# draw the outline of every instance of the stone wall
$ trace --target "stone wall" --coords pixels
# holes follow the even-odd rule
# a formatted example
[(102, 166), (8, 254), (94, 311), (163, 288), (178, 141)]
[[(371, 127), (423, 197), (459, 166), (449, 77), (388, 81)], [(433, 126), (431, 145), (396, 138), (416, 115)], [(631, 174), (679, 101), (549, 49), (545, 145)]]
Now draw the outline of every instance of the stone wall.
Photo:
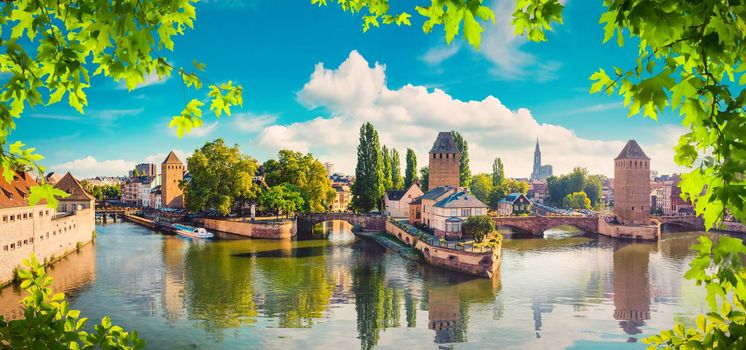
[(283, 239), (290, 238), (296, 235), (297, 231), (295, 223), (289, 220), (278, 222), (267, 222), (257, 221), (253, 223), (232, 220), (218, 219), (206, 219), (201, 220), (206, 230), (213, 230), (221, 232), (253, 238), (276, 239)]
[(460, 159), (461, 155), (457, 153), (453, 154), (430, 153), (429, 158), (428, 189), (432, 189), (439, 186), (460, 186)]
[(515, 227), (536, 235), (541, 235), (545, 231), (549, 229), (564, 225), (571, 226), (593, 233), (598, 232), (598, 223), (599, 219), (594, 217), (574, 216), (494, 216), (493, 220), (496, 226), (508, 226)]
[(299, 216), (297, 219), (297, 223), (298, 229), (304, 232), (312, 230), (314, 225), (324, 222), (331, 221), (345, 221), (359, 229), (370, 231), (384, 231), (386, 227), (386, 216), (378, 214), (366, 214), (344, 213), (310, 213)]
[(34, 254), (40, 262), (51, 262), (77, 250), (78, 246), (91, 242), (95, 228), (94, 209), (89, 208), (78, 210), (75, 214), (55, 216), (55, 210), (47, 208), (44, 204), (31, 207), (24, 207), (8, 208), (0, 210), (0, 286), (13, 281), (15, 268), (21, 266), (23, 260)]
[(660, 236), (660, 225), (622, 225), (612, 224), (600, 218), (599, 223), (599, 233), (606, 236), (617, 238), (639, 239), (646, 240), (657, 240)]
[(620, 222), (625, 225), (647, 225), (650, 217), (650, 161), (643, 159), (619, 159), (615, 160), (614, 193), (614, 212)]
[(501, 260), (501, 246), (499, 246), (490, 253), (479, 253), (464, 251), (432, 246), (412, 235), (408, 233), (392, 223), (387, 221), (386, 224), (386, 231), (401, 241), (413, 247), (422, 253), (426, 261), (431, 265), (454, 271), (466, 273), (483, 277), (491, 278), (499, 268)]

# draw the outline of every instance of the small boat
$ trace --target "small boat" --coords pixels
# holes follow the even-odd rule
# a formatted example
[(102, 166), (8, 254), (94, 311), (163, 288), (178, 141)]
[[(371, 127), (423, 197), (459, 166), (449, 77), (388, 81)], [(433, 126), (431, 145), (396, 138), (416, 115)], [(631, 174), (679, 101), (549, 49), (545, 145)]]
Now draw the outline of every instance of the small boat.
[(197, 228), (186, 225), (180, 224), (172, 224), (172, 227), (178, 235), (179, 235), (195, 239), (202, 239), (211, 238), (215, 236), (203, 228)]

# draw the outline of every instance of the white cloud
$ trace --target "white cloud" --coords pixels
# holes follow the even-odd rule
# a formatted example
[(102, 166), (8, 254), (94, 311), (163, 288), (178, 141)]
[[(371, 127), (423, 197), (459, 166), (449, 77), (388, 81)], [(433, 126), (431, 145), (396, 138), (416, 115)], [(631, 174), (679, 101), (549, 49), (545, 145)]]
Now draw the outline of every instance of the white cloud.
[(82, 158), (51, 166), (49, 170), (62, 173), (70, 172), (78, 178), (83, 178), (95, 176), (121, 176), (127, 174), (128, 171), (134, 168), (136, 162), (117, 159), (119, 160), (106, 160), (100, 161), (91, 156), (89, 156)]
[[(165, 76), (161, 79), (155, 71), (152, 71), (151, 73), (145, 76), (143, 82), (139, 83), (135, 88), (135, 90), (145, 87), (155, 85), (160, 85), (165, 83), (169, 80), (171, 76)], [(128, 88), (126, 84), (122, 79), (117, 86), (117, 89), (123, 90)]]
[(277, 120), (277, 116), (273, 114), (261, 114), (257, 115), (252, 113), (245, 112), (247, 113), (237, 113), (233, 115), (234, 125), (239, 129), (246, 132), (252, 133), (257, 132), (262, 130), (273, 123)]
[[(139, 163), (155, 163), (160, 173), (159, 165), (166, 159), (168, 152), (159, 152), (161, 153), (152, 154), (141, 160), (126, 160), (122, 159), (104, 160), (99, 160), (91, 155), (82, 158), (62, 163), (49, 167), (49, 171), (64, 173), (70, 172), (78, 179), (99, 176), (124, 176)], [(186, 152), (182, 150), (173, 150), (182, 162), (186, 163), (188, 157), (192, 156), (192, 152)]]
[(455, 41), (450, 44), (451, 45), (446, 45), (434, 47), (429, 49), (425, 54), (420, 57), (421, 60), (431, 65), (438, 65), (444, 61), (455, 55), (460, 50), (460, 46), (459, 42)]
[(555, 114), (555, 116), (567, 116), (571, 115), (588, 113), (619, 109), (625, 109), (623, 102), (613, 102), (611, 103), (607, 103), (595, 104), (584, 106), (569, 110), (563, 111), (559, 113)]
[[(531, 173), (533, 151), (536, 138), (540, 138), (544, 163), (553, 164), (556, 173), (566, 173), (576, 166), (586, 167), (592, 172), (613, 176), (613, 160), (631, 134), (612, 141), (581, 138), (573, 131), (559, 125), (543, 124), (536, 121), (528, 109), (510, 110), (497, 97), (489, 96), (480, 101), (463, 101), (453, 98), (440, 89), (428, 89), (422, 86), (407, 85), (391, 91), (386, 84), (385, 67), (377, 62), (372, 67), (358, 52), (354, 51), (337, 69), (327, 69), (321, 64), (317, 64), (309, 80), (298, 94), (298, 99), (308, 107), (324, 107), (331, 115), (293, 124), (268, 126), (258, 135), (258, 145), (270, 151), (286, 148), (313, 153), (323, 161), (333, 161), (338, 169), (350, 173), (354, 170), (359, 127), (368, 120), (378, 129), (381, 143), (397, 148), (403, 155), (406, 148), (412, 148), (417, 154), (420, 166), (426, 166), (427, 154), (438, 131), (459, 130), (468, 141), (472, 169), (474, 173), (490, 171), (493, 159), (499, 156), (505, 162), (507, 176), (526, 177)], [(653, 161), (653, 168), (666, 172), (674, 171), (673, 158), (673, 146), (684, 128), (673, 126), (661, 126), (661, 139), (655, 144), (641, 144)]]
[[(199, 138), (207, 136), (213, 133), (216, 129), (218, 125), (218, 121), (212, 122), (214, 123), (205, 124), (200, 127), (196, 128), (192, 128), (189, 133), (184, 133), (183, 137), (188, 138), (186, 137), (195, 138)], [(176, 132), (176, 128), (171, 128), (172, 134), (174, 137), (178, 137)]]

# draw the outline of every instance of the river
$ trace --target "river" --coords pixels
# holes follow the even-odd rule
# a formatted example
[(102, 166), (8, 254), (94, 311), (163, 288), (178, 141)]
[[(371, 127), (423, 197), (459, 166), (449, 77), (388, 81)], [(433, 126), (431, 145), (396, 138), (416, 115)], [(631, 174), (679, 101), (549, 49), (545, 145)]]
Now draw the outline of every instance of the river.
[[(161, 234), (128, 222), (97, 226), (97, 241), (50, 267), (56, 288), (67, 292), (73, 307), (95, 321), (106, 315), (126, 329), (136, 329), (152, 349), (311, 349), (496, 348), (519, 349), (643, 349), (642, 338), (672, 326), (674, 318), (685, 320), (706, 309), (703, 289), (681, 278), (694, 255), (690, 248), (699, 232), (669, 233), (658, 243), (631, 243), (603, 237), (558, 231), (548, 239), (506, 235), (500, 272), (492, 280), (468, 277), (415, 263), (388, 252), (374, 242), (355, 238), (348, 224), (334, 221), (290, 241), (248, 240), (219, 240), (204, 243)], [(0, 308), (6, 317), (20, 314), (17, 302), (22, 292), (13, 286), (0, 290)]]

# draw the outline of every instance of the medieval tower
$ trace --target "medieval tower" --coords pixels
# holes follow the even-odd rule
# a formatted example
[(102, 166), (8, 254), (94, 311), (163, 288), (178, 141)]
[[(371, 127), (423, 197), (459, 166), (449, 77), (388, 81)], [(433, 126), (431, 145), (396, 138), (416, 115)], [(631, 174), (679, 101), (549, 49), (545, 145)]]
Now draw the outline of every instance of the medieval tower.
[(635, 140), (629, 140), (621, 152), (615, 159), (614, 186), (614, 212), (621, 224), (626, 225), (645, 225), (649, 224), (650, 211), (650, 160)]
[(437, 137), (429, 154), (429, 164), (428, 189), (432, 189), (439, 186), (460, 186), (460, 162), (461, 156), (451, 132), (440, 132)]
[(179, 186), (180, 183), (183, 179), (185, 167), (183, 163), (178, 158), (172, 150), (161, 165), (161, 177), (162, 205), (166, 208), (184, 208), (183, 192)]

